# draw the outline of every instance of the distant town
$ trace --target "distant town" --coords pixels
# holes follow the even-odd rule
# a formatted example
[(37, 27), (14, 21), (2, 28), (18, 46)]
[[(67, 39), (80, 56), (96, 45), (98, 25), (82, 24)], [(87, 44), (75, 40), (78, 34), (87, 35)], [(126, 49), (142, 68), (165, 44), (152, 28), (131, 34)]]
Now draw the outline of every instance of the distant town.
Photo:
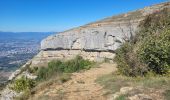
[(0, 46), (1, 47), (0, 50), (0, 69), (3, 70), (8, 70), (13, 69), (19, 66), (20, 65), (24, 64), (27, 60), (31, 59), (39, 50), (40, 46), (39, 41), (35, 40), (26, 40), (28, 41), (22, 40), (7, 40), (5, 41), (1, 41)]
[(39, 48), (39, 43), (36, 42), (39, 42), (35, 40), (27, 41), (21, 41), (18, 40), (13, 42), (9, 41), (4, 41), (6, 42), (1, 41), (0, 46), (1, 47), (0, 50), (0, 57), (11, 57), (12, 55), (23, 54), (27, 54), (36, 53)]
[(51, 32), (46, 33), (36, 32), (30, 32), (22, 33), (4, 32), (0, 32), (0, 84), (7, 80), (7, 79), (11, 73), (20, 67), (24, 64), (30, 59), (31, 59), (39, 52), (40, 48), (40, 41), (51, 34), (53, 33)]

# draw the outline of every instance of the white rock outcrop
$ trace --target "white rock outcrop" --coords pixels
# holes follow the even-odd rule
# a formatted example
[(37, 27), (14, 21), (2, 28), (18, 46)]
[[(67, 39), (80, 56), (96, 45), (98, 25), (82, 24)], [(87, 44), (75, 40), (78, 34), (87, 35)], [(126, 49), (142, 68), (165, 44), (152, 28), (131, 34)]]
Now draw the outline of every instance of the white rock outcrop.
[[(32, 60), (28, 62), (18, 70), (13, 73), (9, 78), (9, 81), (13, 81), (19, 77), (24, 76), (35, 80), (36, 76), (32, 75), (26, 71), (25, 72), (25, 68), (32, 66), (44, 66), (50, 61), (56, 59), (61, 59), (65, 60), (70, 59), (78, 55), (82, 56), (83, 58), (95, 61), (101, 61), (105, 59), (105, 58), (110, 59), (110, 60), (114, 58), (115, 54), (115, 50), (119, 48), (122, 43), (126, 40), (131, 39), (130, 37), (136, 33), (134, 32), (138, 30), (138, 28), (139, 22), (145, 18), (145, 16), (146, 16), (154, 12), (160, 11), (162, 9), (168, 7), (170, 7), (170, 2), (166, 3), (164, 3), (157, 5), (156, 5), (132, 12), (129, 13), (111, 17), (92, 23), (76, 28), (60, 33), (50, 36), (45, 39), (41, 42), (41, 50)], [(2, 92), (0, 98), (2, 100), (13, 100), (14, 98), (15, 97), (19, 95), (14, 91), (9, 88), (8, 84), (4, 90)], [(134, 89), (130, 87), (126, 87), (119, 90), (122, 91), (110, 97), (112, 98), (110, 99), (114, 99), (122, 93), (125, 93)], [(131, 98), (131, 99), (144, 97), (149, 98), (143, 94), (139, 94)]]
[(76, 55), (80, 55), (86, 59), (97, 61), (101, 61), (106, 58), (111, 59), (113, 59), (115, 50), (119, 48), (122, 43), (126, 40), (131, 39), (131, 35), (135, 35), (135, 31), (137, 31), (139, 23), (142, 20), (148, 15), (154, 12), (160, 11), (160, 10), (164, 8), (169, 7), (170, 3), (164, 3), (162, 4), (156, 5), (149, 7), (125, 14), (123, 14), (116, 16), (110, 17), (105, 19), (76, 28), (63, 32), (50, 36), (45, 39), (41, 42), (41, 52), (33, 59), (32, 66), (44, 66), (44, 64), (54, 59), (69, 59), (75, 57)]

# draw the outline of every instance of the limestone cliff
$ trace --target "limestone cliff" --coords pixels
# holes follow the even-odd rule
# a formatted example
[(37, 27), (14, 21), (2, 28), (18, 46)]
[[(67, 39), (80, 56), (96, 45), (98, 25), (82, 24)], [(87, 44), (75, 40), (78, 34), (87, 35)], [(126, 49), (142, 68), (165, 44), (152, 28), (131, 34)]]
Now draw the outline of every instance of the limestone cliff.
[[(161, 3), (163, 4), (156, 5), (135, 11), (111, 17), (92, 23), (76, 28), (50, 36), (45, 39), (41, 42), (41, 50), (38, 55), (36, 55), (33, 59), (29, 61), (23, 66), (19, 69), (14, 72), (9, 78), (9, 81), (12, 81), (23, 76), (30, 78), (35, 80), (36, 76), (32, 75), (25, 70), (32, 66), (45, 66), (46, 63), (50, 61), (56, 59), (61, 59), (65, 60), (70, 59), (76, 56), (76, 55), (80, 55), (86, 59), (97, 61), (101, 61), (105, 59), (105, 58), (109, 59), (113, 59), (115, 55), (115, 50), (120, 47), (120, 46), (124, 41), (129, 40), (132, 35), (135, 35), (135, 31), (139, 30), (138, 29), (139, 22), (145, 18), (148, 15), (154, 12), (156, 12), (165, 8), (170, 8), (170, 2), (166, 3)], [(13, 83), (9, 83), (4, 89), (1, 94), (0, 99), (3, 100), (14, 100), (12, 99), (20, 94), (10, 88), (10, 84), (12, 84)]]
[(32, 60), (32, 66), (38, 66), (43, 65), (50, 61), (54, 59), (69, 59), (77, 55), (80, 55), (86, 59), (88, 59), (96, 61), (101, 61), (106, 58), (110, 59), (114, 58), (114, 53), (117, 48), (126, 40), (130, 39), (131, 36), (134, 35), (135, 31), (137, 31), (139, 22), (145, 18), (145, 16), (146, 16), (152, 13), (160, 10), (164, 8), (169, 7), (170, 3), (164, 3), (162, 4), (156, 5), (135, 11), (124, 14), (119, 15), (103, 19), (103, 20), (92, 23), (76, 28), (50, 36), (45, 39), (41, 42), (41, 50), (39, 54)]

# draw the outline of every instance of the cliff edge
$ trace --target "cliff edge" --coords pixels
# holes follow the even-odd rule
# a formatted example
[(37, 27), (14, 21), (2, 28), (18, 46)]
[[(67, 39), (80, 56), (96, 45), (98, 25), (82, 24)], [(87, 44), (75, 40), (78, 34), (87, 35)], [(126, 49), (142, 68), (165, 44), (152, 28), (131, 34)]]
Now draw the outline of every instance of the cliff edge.
[[(135, 35), (136, 31), (138, 31), (138, 26), (141, 20), (142, 21), (148, 15), (161, 10), (165, 8), (170, 8), (170, 2), (166, 2), (168, 3), (164, 3), (148, 7), (135, 11), (111, 17), (95, 22), (69, 30), (53, 35), (50, 36), (45, 39), (41, 42), (41, 50), (34, 58), (29, 61), (19, 69), (14, 72), (9, 78), (9, 81), (11, 81), (2, 92), (1, 95), (1, 100), (13, 100), (15, 97), (20, 95), (20, 94), (10, 88), (10, 84), (12, 84), (13, 80), (21, 78), (21, 76), (25, 76), (29, 79), (31, 79), (35, 80), (37, 76), (28, 72), (28, 68), (38, 66), (36, 67), (46, 66), (50, 61), (58, 59), (62, 60), (66, 60), (71, 59), (78, 55), (82, 56), (84, 59), (88, 59), (92, 61), (95, 61), (100, 62), (106, 59), (112, 61), (115, 55), (115, 50), (119, 48), (125, 41), (130, 41), (131, 37)], [(103, 68), (99, 69), (99, 75), (101, 74), (105, 74), (106, 72), (111, 73), (111, 67), (108, 66), (108, 69), (105, 68), (106, 65), (104, 65)], [(96, 75), (95, 71), (92, 70), (90, 76)], [(73, 87), (77, 85), (78, 84), (73, 84)], [(88, 78), (80, 77), (81, 78), (88, 79), (89, 77)], [(86, 71), (84, 74), (85, 74), (86, 77)], [(76, 75), (79, 76), (81, 75)]]
[(121, 44), (125, 41), (129, 40), (135, 33), (137, 31), (139, 22), (145, 18), (145, 16), (146, 16), (154, 12), (158, 11), (167, 7), (169, 7), (170, 3), (168, 2), (169, 3), (164, 3), (148, 7), (135, 11), (124, 14), (119, 15), (110, 17), (96, 22), (90, 23), (86, 25), (71, 29), (48, 37), (41, 42), (41, 50), (39, 54), (32, 60), (32, 66), (44, 66), (48, 62), (55, 59), (70, 59), (78, 55), (82, 56), (83, 58), (88, 59), (94, 61), (102, 61), (107, 58), (108, 59), (113, 59), (115, 55), (115, 50), (120, 47)]

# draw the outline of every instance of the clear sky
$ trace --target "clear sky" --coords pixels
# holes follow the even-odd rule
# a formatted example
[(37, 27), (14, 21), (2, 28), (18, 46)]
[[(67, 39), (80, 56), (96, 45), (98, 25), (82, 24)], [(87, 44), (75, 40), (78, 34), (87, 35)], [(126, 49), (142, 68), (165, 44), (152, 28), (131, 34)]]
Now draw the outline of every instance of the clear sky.
[(107, 17), (118, 14), (123, 13), (141, 8), (151, 5), (156, 4), (167, 1), (168, 0), (0, 0), (0, 31), (4, 31), (23, 32), (28, 32), (32, 31), (37, 32), (58, 31), (62, 31), (71, 28), (82, 25)]

